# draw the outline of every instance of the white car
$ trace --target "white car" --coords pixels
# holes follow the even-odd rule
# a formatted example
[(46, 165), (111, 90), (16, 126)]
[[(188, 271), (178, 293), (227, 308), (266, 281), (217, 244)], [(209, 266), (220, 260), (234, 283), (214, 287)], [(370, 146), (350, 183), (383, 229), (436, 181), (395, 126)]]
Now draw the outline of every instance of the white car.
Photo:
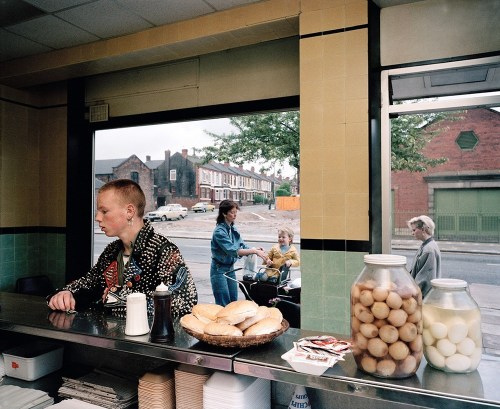
[(157, 209), (155, 211), (149, 212), (145, 215), (145, 218), (151, 221), (164, 221), (178, 219), (182, 218), (182, 209), (177, 207), (173, 207), (170, 205), (164, 205), (166, 206), (161, 206)]
[(179, 204), (169, 204), (172, 208), (179, 212), (179, 214), (180, 218), (184, 218), (188, 216), (188, 209)]

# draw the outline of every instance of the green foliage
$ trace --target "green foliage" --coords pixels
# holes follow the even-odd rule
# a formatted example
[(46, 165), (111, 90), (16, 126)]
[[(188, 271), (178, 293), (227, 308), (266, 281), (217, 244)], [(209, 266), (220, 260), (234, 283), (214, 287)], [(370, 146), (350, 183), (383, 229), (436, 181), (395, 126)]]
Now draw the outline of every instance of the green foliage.
[(278, 187), (278, 191), (282, 191), (286, 193), (282, 195), (280, 196), (290, 196), (291, 194), (291, 186), (289, 182), (284, 182)]
[(275, 193), (276, 197), (290, 196), (290, 194), (287, 190), (281, 189), (277, 189)]
[(256, 194), (255, 194), (253, 198), (255, 204), (266, 204), (268, 200), (267, 199), (267, 198), (262, 195)]
[(426, 157), (422, 152), (428, 142), (445, 130), (444, 128), (440, 127), (440, 122), (444, 120), (457, 120), (461, 118), (457, 115), (446, 112), (438, 112), (434, 113), (401, 115), (391, 120), (391, 167), (393, 171), (397, 171), (406, 170), (412, 172), (426, 172), (430, 167), (434, 167), (447, 161), (446, 157), (432, 158)]
[(214, 138), (214, 145), (203, 149), (203, 162), (207, 163), (211, 161), (230, 162), (240, 165), (250, 162), (257, 162), (263, 164), (259, 171), (267, 171), (276, 163), (282, 164), (286, 162), (299, 171), (300, 167), (299, 115), (297, 111), (257, 114), (231, 118), (230, 123), (239, 131), (220, 135), (204, 131)]

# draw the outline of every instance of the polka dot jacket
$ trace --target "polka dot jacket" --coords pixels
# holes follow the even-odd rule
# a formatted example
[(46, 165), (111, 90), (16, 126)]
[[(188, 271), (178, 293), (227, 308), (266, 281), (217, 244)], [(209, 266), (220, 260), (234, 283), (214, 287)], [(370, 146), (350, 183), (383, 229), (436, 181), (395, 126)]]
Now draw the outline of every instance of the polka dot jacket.
[[(117, 258), (122, 248), (121, 240), (117, 240), (107, 245), (97, 262), (86, 275), (74, 281), (63, 288), (72, 292), (77, 300), (79, 293), (86, 294), (87, 298), (91, 293), (94, 298), (93, 302), (99, 302), (110, 291), (115, 293), (120, 299), (125, 301), (128, 294), (136, 292), (144, 293), (148, 301), (148, 313), (153, 313), (153, 294), (157, 286), (162, 282), (168, 286), (175, 282), (176, 273), (180, 267), (187, 267), (177, 246), (167, 238), (155, 232), (149, 221), (145, 221), (145, 225), (140, 231), (135, 241), (130, 259), (123, 272), (123, 286), (117, 286)], [(172, 296), (172, 318), (180, 317), (191, 312), (193, 306), (197, 303), (198, 297), (194, 281), (188, 269), (188, 274), (184, 283)], [(125, 316), (125, 306), (117, 306), (112, 308), (114, 315)]]

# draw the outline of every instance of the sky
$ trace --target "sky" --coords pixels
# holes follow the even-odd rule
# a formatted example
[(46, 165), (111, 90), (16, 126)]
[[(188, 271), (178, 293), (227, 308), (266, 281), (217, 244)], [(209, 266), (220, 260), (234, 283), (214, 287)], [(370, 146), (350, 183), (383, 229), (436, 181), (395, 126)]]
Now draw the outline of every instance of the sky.
[[(176, 152), (182, 152), (182, 149), (188, 149), (188, 154), (193, 156), (193, 147), (200, 148), (213, 144), (213, 140), (204, 130), (217, 134), (229, 133), (237, 130), (230, 123), (229, 118), (214, 119), (165, 124), (97, 131), (95, 143), (95, 159), (108, 159), (127, 158), (133, 154), (139, 157), (142, 161), (146, 161), (146, 156), (150, 156), (152, 160), (163, 160), (165, 156), (165, 151), (170, 150), (172, 155)], [(295, 173), (294, 169), (286, 165), (282, 169), (283, 177), (293, 177)], [(242, 168), (250, 170), (253, 165), (257, 173), (261, 165), (257, 163), (247, 163)]]

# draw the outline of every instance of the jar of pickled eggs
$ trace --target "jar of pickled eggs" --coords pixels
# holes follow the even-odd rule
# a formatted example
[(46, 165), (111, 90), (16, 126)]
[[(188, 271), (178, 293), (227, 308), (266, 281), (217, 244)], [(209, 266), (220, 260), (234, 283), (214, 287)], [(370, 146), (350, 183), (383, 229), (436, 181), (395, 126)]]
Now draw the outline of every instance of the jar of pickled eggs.
[(482, 348), (481, 316), (479, 307), (468, 291), (468, 285), (466, 281), (455, 279), (435, 279), (431, 281), (432, 287), (423, 302), (423, 322), (424, 328), (423, 332), (424, 354), (427, 361), (432, 367), (448, 372), (457, 373), (466, 373), (476, 370), (481, 360)]
[(389, 378), (402, 378), (412, 376), (417, 370), (423, 355), (422, 333), (423, 329), (422, 312), (422, 297), (420, 289), (406, 269), (406, 257), (402, 256), (383, 254), (364, 255), (364, 268), (351, 288), (351, 333), (353, 344), (353, 355), (358, 368), (363, 371), (378, 377)]

